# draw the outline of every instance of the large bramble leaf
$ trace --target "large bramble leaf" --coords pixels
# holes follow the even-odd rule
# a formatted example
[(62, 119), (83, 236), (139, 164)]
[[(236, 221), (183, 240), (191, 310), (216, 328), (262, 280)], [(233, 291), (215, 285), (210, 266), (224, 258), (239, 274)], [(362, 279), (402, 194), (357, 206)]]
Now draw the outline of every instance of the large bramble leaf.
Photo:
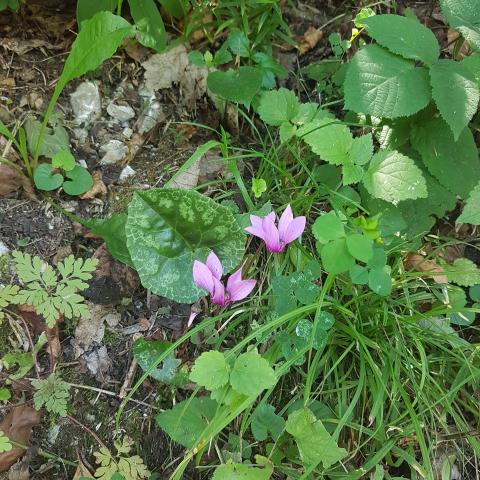
[(400, 57), (377, 45), (368, 45), (360, 50), (353, 58), (348, 67), (344, 85), (345, 95), (345, 108), (360, 113), (364, 113), (379, 117), (394, 118), (412, 115), (427, 106), (431, 97), (427, 69), (416, 67), (414, 62)]
[(166, 32), (162, 18), (154, 0), (129, 0), (130, 11), (133, 18), (138, 29), (140, 42), (141, 44), (158, 52), (160, 52), (164, 50), (166, 46)]
[(470, 55), (466, 57), (464, 57), (460, 63), (468, 69), (473, 75), (477, 84), (477, 85), (480, 90), (480, 52), (475, 53)]
[(412, 130), (411, 144), (419, 152), (425, 165), (431, 174), (446, 188), (452, 193), (465, 199), (480, 180), (480, 163), (477, 148), (472, 133), (468, 127), (464, 129), (456, 142), (448, 125), (442, 118), (434, 118), (430, 120), (418, 122)]
[(467, 223), (475, 225), (480, 225), (480, 182), (472, 191), (469, 196), (462, 211), (461, 215), (457, 218), (456, 223)]
[(406, 58), (420, 61), (428, 65), (435, 63), (439, 56), (440, 51), (438, 43), (435, 36), (432, 31), (421, 24), (418, 20), (397, 15), (391, 14), (385, 14), (383, 15), (374, 15), (360, 20), (359, 22), (365, 26), (368, 34), (382, 46), (394, 53)]
[(453, 132), (454, 140), (457, 141), (459, 136), (463, 130), (468, 124), (477, 110), (478, 103), (480, 97), (478, 88), (475, 77), (471, 71), (462, 63), (447, 59), (442, 59), (430, 68), (430, 73), (432, 88), (432, 96), (442, 116), (449, 125)]
[(371, 160), (370, 166), (363, 179), (363, 182), (367, 190), (373, 197), (382, 199), (395, 204), (403, 200), (421, 198), (427, 197), (427, 192), (426, 183), (421, 171), (412, 159), (396, 151), (385, 151), (378, 151)]
[(480, 0), (441, 0), (440, 3), (443, 11), (450, 26), (461, 32), (464, 37), (470, 44), (474, 48), (480, 50)]
[(193, 448), (200, 439), (199, 438), (203, 431), (214, 417), (218, 404), (213, 400), (207, 397), (195, 397), (183, 401), (176, 404), (172, 409), (162, 412), (156, 416), (156, 421), (161, 428), (176, 442), (187, 448)]
[(302, 138), (311, 147), (312, 151), (321, 157), (321, 159), (334, 165), (341, 165), (349, 162), (349, 153), (353, 143), (353, 137), (349, 128), (345, 125), (337, 123), (334, 119), (324, 118), (326, 119), (316, 120), (303, 126), (298, 130), (297, 135)]
[(325, 428), (322, 422), (316, 418), (312, 411), (308, 407), (291, 413), (288, 418), (286, 425), (286, 430), (295, 438), (303, 463), (308, 466), (314, 466), (322, 463), (325, 469), (329, 468), (347, 455), (347, 451), (339, 447)]
[(279, 89), (265, 92), (261, 95), (258, 110), (261, 119), (269, 125), (275, 126), (279, 126), (283, 123), (292, 120), (298, 114), (300, 105), (299, 101), (294, 92), (285, 88), (281, 88)]
[(205, 295), (205, 291), (193, 282), (192, 269), (194, 260), (204, 261), (210, 252), (214, 251), (220, 259), (226, 274), (241, 262), (244, 252), (245, 234), (236, 221), (230, 209), (197, 192), (178, 189), (152, 189), (146, 192), (136, 192), (129, 206), (126, 228), (127, 245), (133, 263), (140, 276), (143, 286), (154, 293), (178, 302), (191, 303)]

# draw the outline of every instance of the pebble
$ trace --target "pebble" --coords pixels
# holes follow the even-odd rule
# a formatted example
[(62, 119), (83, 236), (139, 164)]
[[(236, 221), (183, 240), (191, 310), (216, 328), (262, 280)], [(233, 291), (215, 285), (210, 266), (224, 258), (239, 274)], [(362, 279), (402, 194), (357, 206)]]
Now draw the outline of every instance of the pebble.
[(113, 118), (119, 122), (125, 122), (135, 117), (135, 112), (132, 107), (127, 104), (123, 105), (118, 105), (112, 102), (107, 106), (107, 113)]
[(111, 140), (100, 147), (100, 151), (104, 154), (100, 162), (101, 165), (112, 165), (122, 161), (126, 156), (128, 152), (128, 147), (122, 142), (118, 140)]
[(4, 242), (0, 241), (0, 256), (2, 256), (7, 254), (11, 251), (10, 250)]
[(79, 124), (89, 123), (101, 116), (101, 102), (99, 89), (96, 83), (89, 81), (85, 81), (80, 84), (70, 97), (70, 101), (75, 117), (76, 123)]
[(127, 165), (128, 166), (124, 167), (119, 176), (119, 180), (120, 182), (124, 181), (128, 178), (136, 174), (136, 172), (131, 166)]

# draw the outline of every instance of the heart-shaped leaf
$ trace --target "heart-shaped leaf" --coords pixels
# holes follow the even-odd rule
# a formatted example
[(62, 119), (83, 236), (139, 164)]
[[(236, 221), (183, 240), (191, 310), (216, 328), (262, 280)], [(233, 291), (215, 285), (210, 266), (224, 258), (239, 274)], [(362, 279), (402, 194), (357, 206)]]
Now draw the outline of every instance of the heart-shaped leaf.
[(214, 251), (221, 260), (225, 273), (229, 272), (241, 262), (244, 252), (245, 235), (228, 208), (197, 192), (178, 189), (152, 189), (146, 192), (136, 192), (129, 206), (126, 228), (127, 244), (133, 263), (140, 276), (143, 286), (154, 293), (178, 302), (193, 303), (206, 292), (195, 284), (192, 277), (192, 266), (195, 259), (204, 261), (210, 252)]
[(63, 190), (68, 194), (73, 196), (80, 195), (88, 191), (92, 187), (93, 183), (93, 179), (88, 170), (81, 166), (77, 165), (71, 171), (67, 171), (65, 174), (70, 180), (66, 181), (63, 185)]
[(238, 103), (249, 104), (260, 89), (262, 84), (263, 77), (261, 71), (253, 67), (241, 67), (235, 70), (231, 69), (227, 71), (216, 71), (209, 74), (207, 81), (208, 88), (214, 93), (229, 101)]
[(45, 163), (39, 165), (34, 172), (34, 182), (36, 186), (39, 190), (50, 191), (58, 189), (63, 183), (64, 179), (62, 175), (58, 173), (54, 173), (54, 168), (49, 164)]

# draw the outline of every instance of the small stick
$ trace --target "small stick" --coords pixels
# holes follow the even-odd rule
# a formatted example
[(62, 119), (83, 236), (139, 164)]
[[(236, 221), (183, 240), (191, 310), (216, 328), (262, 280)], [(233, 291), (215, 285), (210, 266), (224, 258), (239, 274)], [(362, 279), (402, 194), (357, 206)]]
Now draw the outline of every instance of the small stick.
[(130, 388), (137, 370), (138, 364), (137, 360), (134, 358), (131, 363), (130, 367), (128, 371), (123, 384), (121, 388), (118, 396), (122, 399), (127, 395), (128, 391)]

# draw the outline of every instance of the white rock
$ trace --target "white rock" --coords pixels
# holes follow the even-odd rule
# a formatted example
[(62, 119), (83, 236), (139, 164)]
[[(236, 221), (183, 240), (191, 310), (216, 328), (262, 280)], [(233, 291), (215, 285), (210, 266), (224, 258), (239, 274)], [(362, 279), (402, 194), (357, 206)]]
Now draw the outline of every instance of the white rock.
[(10, 250), (4, 242), (0, 241), (0, 256), (2, 256), (7, 254), (11, 251)]
[(71, 94), (70, 102), (75, 116), (75, 119), (78, 124), (89, 123), (101, 116), (101, 102), (99, 89), (95, 82), (85, 81), (78, 86), (74, 93)]
[(79, 165), (87, 169), (88, 169), (88, 166), (85, 160), (83, 159), (79, 159), (78, 162)]
[(127, 165), (121, 172), (119, 177), (119, 181), (121, 182), (126, 180), (128, 178), (136, 174), (136, 172), (131, 166)]
[(103, 154), (102, 158), (100, 161), (100, 165), (111, 165), (119, 162), (123, 160), (126, 156), (128, 152), (128, 148), (125, 144), (118, 140), (111, 140), (100, 147), (100, 150)]
[(133, 129), (129, 128), (131, 127), (127, 127), (122, 131), (122, 134), (125, 138), (130, 139), (132, 137), (133, 133)]
[(147, 108), (144, 113), (139, 123), (138, 131), (140, 134), (144, 134), (151, 130), (157, 123), (164, 121), (166, 117), (161, 105), (158, 101), (153, 101)]
[(112, 102), (107, 106), (107, 113), (113, 118), (120, 122), (124, 122), (129, 120), (135, 117), (135, 112), (132, 107), (127, 104), (125, 105), (118, 105)]

